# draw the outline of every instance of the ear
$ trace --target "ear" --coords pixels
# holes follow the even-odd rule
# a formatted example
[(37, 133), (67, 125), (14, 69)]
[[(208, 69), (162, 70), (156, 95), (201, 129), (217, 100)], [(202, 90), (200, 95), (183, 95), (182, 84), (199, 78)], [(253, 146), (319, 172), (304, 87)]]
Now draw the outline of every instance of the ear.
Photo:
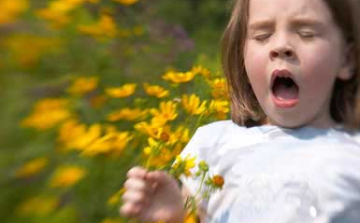
[(340, 79), (345, 81), (350, 79), (354, 76), (356, 67), (355, 59), (356, 61), (355, 55), (354, 44), (347, 44), (345, 47), (345, 52), (344, 54), (342, 66), (339, 72), (338, 77)]

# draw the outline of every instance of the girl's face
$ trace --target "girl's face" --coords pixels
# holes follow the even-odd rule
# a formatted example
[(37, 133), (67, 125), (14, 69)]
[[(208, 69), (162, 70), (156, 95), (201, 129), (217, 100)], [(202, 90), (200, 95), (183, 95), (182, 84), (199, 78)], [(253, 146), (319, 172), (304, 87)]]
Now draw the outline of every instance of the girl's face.
[(245, 45), (244, 57), (246, 72), (257, 99), (267, 116), (270, 124), (293, 128), (305, 125), (321, 128), (331, 127), (335, 124), (330, 115), (330, 104), (333, 86), (337, 78), (345, 80), (351, 78), (347, 56), (348, 50), (340, 30), (335, 23), (328, 7), (323, 0), (250, 0), (248, 34)]

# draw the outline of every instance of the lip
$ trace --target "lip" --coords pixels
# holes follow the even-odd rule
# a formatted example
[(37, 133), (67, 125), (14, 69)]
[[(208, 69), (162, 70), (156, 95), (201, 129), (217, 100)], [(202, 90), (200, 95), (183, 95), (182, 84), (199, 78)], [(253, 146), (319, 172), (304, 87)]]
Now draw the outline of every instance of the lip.
[(277, 77), (291, 78), (295, 83), (298, 87), (298, 85), (296, 82), (296, 81), (291, 72), (285, 69), (277, 69), (272, 72), (271, 81), (271, 85), (270, 87), (271, 91), (272, 99), (276, 107), (281, 108), (291, 108), (295, 106), (299, 103), (299, 99), (300, 98), (283, 100), (276, 97), (274, 96), (272, 87), (273, 89), (274, 82)]
[(277, 77), (291, 78), (297, 85), (297, 83), (295, 79), (290, 71), (285, 69), (277, 69), (273, 71), (271, 77), (271, 84), (270, 88), (272, 88), (275, 80)]

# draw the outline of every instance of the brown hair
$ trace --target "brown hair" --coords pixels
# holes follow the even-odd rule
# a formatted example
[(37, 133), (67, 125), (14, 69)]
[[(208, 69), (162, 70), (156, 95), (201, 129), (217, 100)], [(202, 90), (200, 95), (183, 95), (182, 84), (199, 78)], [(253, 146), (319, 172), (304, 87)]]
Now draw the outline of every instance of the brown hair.
[[(231, 103), (231, 117), (234, 122), (238, 124), (247, 126), (260, 125), (266, 120), (266, 115), (260, 105), (256, 98), (247, 76), (244, 61), (244, 50), (247, 33), (247, 27), (249, 15), (249, 8), (250, 0), (234, 0), (233, 10), (228, 24), (222, 38), (222, 64), (225, 76), (226, 76), (230, 93)], [(334, 85), (330, 108), (330, 112), (333, 119), (338, 123), (342, 123), (346, 129), (360, 129), (360, 95), (359, 91), (360, 79), (360, 27), (358, 24), (360, 12), (360, 2), (357, 0), (323, 0), (328, 6), (332, 14), (335, 21), (342, 32), (344, 37), (353, 47), (352, 55), (355, 63), (354, 75), (350, 80), (344, 81), (337, 79)]]

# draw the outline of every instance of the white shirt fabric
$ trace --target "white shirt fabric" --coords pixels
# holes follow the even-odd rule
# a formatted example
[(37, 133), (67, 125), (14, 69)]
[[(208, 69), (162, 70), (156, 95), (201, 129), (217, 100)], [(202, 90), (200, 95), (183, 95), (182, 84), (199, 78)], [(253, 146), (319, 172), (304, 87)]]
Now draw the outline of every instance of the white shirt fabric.
[[(247, 128), (238, 126), (231, 121), (220, 121), (199, 128), (181, 154), (182, 158), (188, 155), (197, 157), (197, 162), (203, 160), (207, 162), (210, 168), (210, 175), (221, 174), (225, 180), (223, 189), (212, 194), (208, 200), (203, 200), (200, 204), (207, 214), (206, 222), (223, 223), (360, 223), (360, 134), (352, 134), (340, 129), (318, 129), (307, 127), (296, 129), (287, 129), (274, 126), (263, 126)], [(181, 178), (183, 185), (194, 195), (198, 189), (201, 181), (188, 178)], [(198, 171), (195, 167), (193, 172)]]

